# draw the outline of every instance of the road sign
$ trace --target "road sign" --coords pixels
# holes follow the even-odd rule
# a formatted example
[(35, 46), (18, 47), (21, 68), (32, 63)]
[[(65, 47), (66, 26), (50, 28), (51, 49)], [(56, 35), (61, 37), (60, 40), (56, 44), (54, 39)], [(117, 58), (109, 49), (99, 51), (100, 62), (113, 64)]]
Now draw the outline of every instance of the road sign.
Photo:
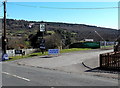
[(15, 50), (15, 54), (22, 54), (22, 50)]
[(45, 30), (45, 23), (41, 23), (40, 26), (40, 32), (44, 32)]
[(31, 28), (32, 28), (32, 27), (34, 24), (35, 23), (30, 23), (28, 27)]
[(45, 49), (45, 45), (44, 44), (40, 44), (40, 49)]
[(49, 49), (48, 52), (49, 55), (53, 54), (51, 55), (55, 55), (59, 54), (59, 51), (61, 50), (57, 49)]
[(41, 42), (43, 45), (45, 43), (45, 39), (42, 39)]
[(45, 49), (45, 46), (40, 46), (40, 49)]
[(3, 60), (9, 60), (9, 58), (7, 54), (4, 54), (2, 57)]

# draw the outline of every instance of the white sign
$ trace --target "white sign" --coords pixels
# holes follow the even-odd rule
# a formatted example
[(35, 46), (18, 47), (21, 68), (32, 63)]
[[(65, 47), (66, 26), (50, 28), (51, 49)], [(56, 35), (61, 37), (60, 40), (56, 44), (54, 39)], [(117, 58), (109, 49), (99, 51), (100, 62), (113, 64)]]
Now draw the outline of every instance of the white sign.
[(88, 41), (93, 42), (95, 40), (91, 39), (85, 39), (85, 41)]
[(45, 49), (45, 46), (40, 46), (40, 49)]
[(45, 30), (45, 23), (41, 23), (40, 26), (40, 32), (44, 32)]
[(29, 26), (29, 28), (33, 28), (32, 27), (34, 24), (35, 23), (30, 23)]

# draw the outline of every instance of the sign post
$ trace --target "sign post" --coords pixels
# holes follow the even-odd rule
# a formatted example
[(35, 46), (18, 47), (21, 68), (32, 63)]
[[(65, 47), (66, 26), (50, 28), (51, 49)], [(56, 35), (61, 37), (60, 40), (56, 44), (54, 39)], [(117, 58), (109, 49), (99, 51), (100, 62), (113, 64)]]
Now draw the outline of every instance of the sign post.
[(42, 32), (42, 40), (40, 44), (40, 48), (43, 55), (44, 54), (45, 46), (45, 40), (43, 38), (46, 27), (45, 29), (45, 23), (41, 23), (40, 26), (40, 32)]
[[(39, 47), (41, 50), (42, 54), (44, 54), (45, 46), (45, 40), (43, 38), (45, 30), (46, 32), (46, 27), (45, 23), (40, 23), (39, 26), (40, 24), (39, 28), (39, 32), (40, 32), (42, 37), (41, 38), (40, 46)], [(29, 26), (29, 28), (33, 28), (31, 27), (36, 23), (30, 23)]]

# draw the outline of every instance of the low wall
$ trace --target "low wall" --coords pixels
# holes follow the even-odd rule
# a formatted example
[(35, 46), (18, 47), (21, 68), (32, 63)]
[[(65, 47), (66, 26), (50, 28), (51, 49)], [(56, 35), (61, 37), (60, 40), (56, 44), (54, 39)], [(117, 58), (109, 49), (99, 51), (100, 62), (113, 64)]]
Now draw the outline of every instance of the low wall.
[[(21, 49), (23, 53), (23, 51), (25, 51), (25, 55), (30, 54), (36, 51), (36, 49)], [(7, 56), (15, 56), (15, 49), (13, 50), (8, 50), (5, 52), (9, 55)]]

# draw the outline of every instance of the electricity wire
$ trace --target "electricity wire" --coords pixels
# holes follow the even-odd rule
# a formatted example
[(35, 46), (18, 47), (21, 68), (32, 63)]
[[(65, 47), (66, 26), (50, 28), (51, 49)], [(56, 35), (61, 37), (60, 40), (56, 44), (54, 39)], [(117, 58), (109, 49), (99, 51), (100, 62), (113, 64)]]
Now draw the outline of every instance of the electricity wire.
[[(120, 7), (105, 7), (93, 8), (66, 8), (60, 7), (62, 8), (56, 7), (52, 7), (40, 6), (27, 5), (20, 4), (16, 4), (14, 3), (14, 5), (22, 6), (27, 7), (40, 8), (53, 9), (77, 9), (75, 10), (84, 9), (113, 9), (120, 8)], [(12, 4), (13, 4), (13, 3), (9, 3)]]

